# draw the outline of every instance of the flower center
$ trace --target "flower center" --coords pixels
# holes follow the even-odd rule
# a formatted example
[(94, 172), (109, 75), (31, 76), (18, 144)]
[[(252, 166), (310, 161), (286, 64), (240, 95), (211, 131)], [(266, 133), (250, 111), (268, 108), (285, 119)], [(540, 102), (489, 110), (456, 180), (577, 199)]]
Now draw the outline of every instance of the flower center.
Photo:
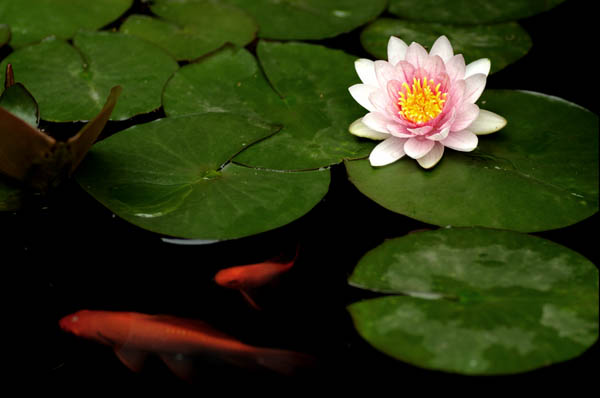
[(411, 88), (405, 81), (402, 86), (402, 90), (398, 91), (399, 96), (397, 104), (399, 108), (399, 114), (409, 121), (419, 124), (424, 123), (438, 116), (442, 111), (447, 94), (440, 92), (440, 82), (434, 87), (435, 81), (424, 76), (422, 82), (421, 79), (413, 78), (413, 83)]

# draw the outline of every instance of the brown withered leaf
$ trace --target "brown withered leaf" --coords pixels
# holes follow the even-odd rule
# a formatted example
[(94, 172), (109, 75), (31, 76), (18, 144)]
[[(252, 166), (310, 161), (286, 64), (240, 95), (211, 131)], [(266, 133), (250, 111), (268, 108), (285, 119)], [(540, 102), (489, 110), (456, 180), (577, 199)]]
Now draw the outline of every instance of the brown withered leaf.
[(85, 156), (105, 126), (116, 104), (122, 89), (120, 85), (112, 88), (104, 106), (97, 116), (88, 122), (77, 134), (65, 141), (58, 141), (9, 112), (0, 106), (0, 171), (5, 174), (22, 182), (28, 187), (40, 192), (45, 192), (58, 184), (73, 173)]

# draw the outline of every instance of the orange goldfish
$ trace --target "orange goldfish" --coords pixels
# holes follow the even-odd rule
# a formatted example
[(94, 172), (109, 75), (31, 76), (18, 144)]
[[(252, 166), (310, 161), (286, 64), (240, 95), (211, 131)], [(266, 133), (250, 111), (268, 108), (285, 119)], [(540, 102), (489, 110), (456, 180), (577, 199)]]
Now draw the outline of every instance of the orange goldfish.
[(306, 354), (285, 350), (250, 346), (215, 329), (202, 321), (181, 318), (165, 315), (151, 315), (133, 312), (121, 312), (82, 310), (59, 319), (59, 326), (64, 330), (77, 336), (97, 341), (112, 347), (118, 357), (127, 367), (136, 372), (141, 370), (144, 361), (149, 353), (156, 353), (176, 375), (183, 379), (191, 380), (192, 368), (188, 360), (190, 356), (209, 355), (239, 366), (257, 369), (265, 368), (284, 374), (292, 374), (295, 370), (312, 364), (313, 358)]
[(248, 292), (250, 290), (265, 285), (292, 268), (298, 256), (298, 247), (295, 256), (292, 260), (282, 263), (271, 260), (259, 263), (231, 267), (219, 271), (215, 276), (215, 281), (218, 285), (229, 288), (239, 290), (246, 300), (256, 309), (261, 309), (250, 296)]

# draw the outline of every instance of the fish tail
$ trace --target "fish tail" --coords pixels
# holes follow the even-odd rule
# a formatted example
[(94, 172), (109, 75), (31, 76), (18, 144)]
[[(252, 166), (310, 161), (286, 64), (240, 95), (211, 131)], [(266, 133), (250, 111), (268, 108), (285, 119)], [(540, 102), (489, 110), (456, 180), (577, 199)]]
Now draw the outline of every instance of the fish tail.
[(263, 348), (256, 357), (258, 365), (281, 374), (290, 375), (312, 368), (316, 365), (316, 358), (308, 354), (285, 350)]

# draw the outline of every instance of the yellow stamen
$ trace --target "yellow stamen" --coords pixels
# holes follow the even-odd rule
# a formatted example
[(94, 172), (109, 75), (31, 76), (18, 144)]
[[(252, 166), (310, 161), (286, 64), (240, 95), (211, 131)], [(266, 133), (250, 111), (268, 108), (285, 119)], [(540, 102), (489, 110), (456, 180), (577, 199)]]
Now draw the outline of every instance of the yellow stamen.
[(413, 78), (413, 83), (411, 88), (405, 81), (402, 86), (402, 90), (398, 91), (399, 96), (397, 104), (399, 108), (399, 114), (409, 121), (419, 124), (424, 123), (438, 116), (442, 111), (447, 94), (440, 92), (439, 88), (441, 84), (439, 83), (434, 87), (435, 82), (431, 79), (424, 77), (421, 83), (421, 79)]

